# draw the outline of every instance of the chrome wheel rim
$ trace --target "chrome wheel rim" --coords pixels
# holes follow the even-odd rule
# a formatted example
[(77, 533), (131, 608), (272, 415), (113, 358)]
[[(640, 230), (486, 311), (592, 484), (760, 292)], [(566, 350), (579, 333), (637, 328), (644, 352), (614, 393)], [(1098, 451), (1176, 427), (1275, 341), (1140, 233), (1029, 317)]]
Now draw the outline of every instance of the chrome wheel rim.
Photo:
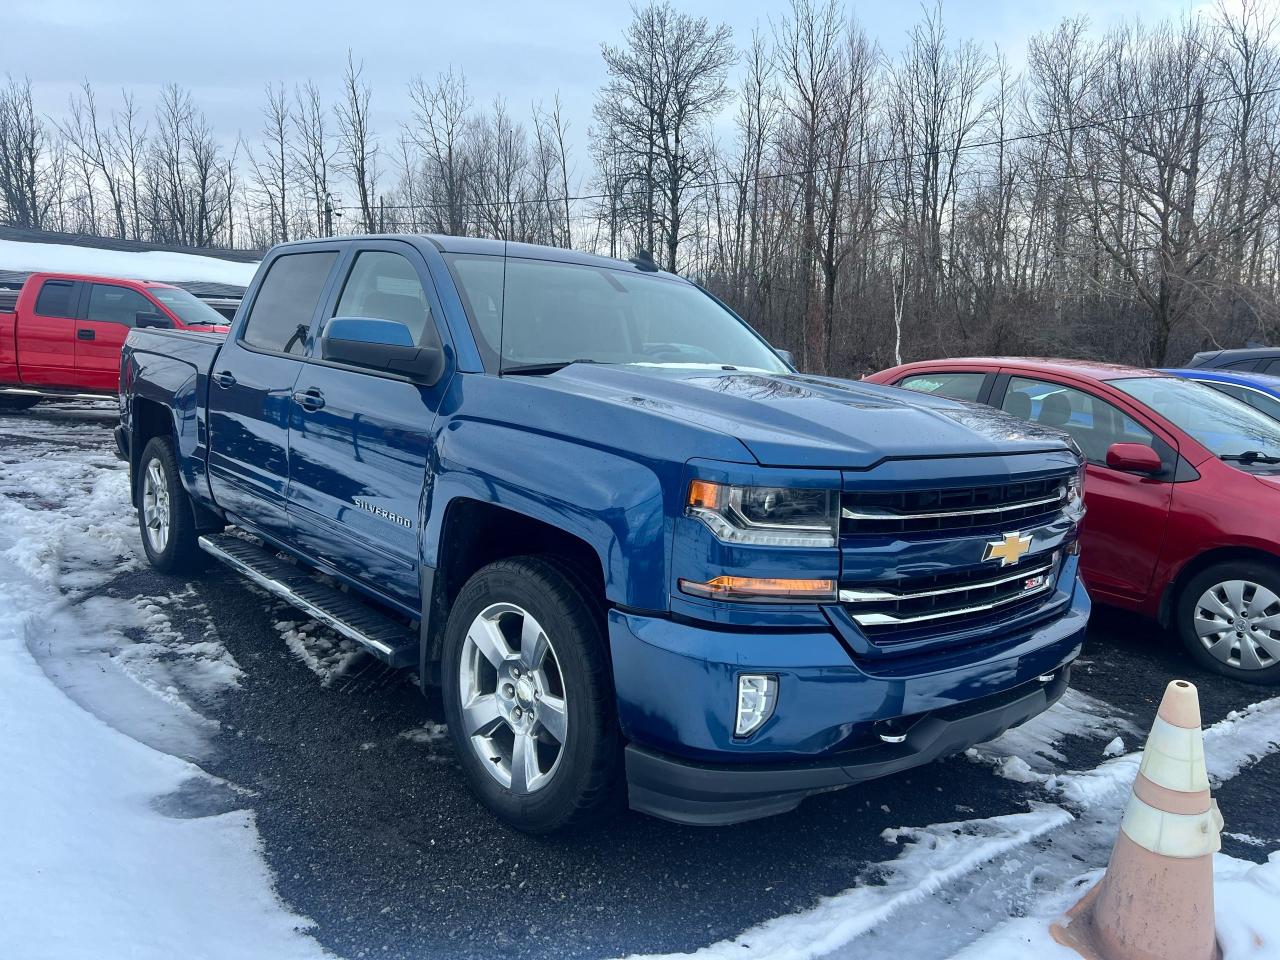
[(1246, 580), (1227, 580), (1211, 586), (1198, 599), (1194, 613), (1194, 625), (1201, 644), (1214, 658), (1231, 667), (1246, 670), (1261, 670), (1280, 663), (1280, 596), (1265, 586)]
[(157, 459), (149, 462), (143, 477), (142, 502), (144, 532), (154, 552), (162, 553), (167, 545), (170, 532), (170, 495), (166, 475)]
[(562, 672), (552, 643), (540, 624), (527, 610), (510, 603), (496, 603), (482, 610), (469, 627), (462, 649), (459, 676), (459, 687), (463, 732), (482, 765), (497, 782), (515, 795), (529, 795), (547, 786), (561, 763), (568, 726), (567, 705)]

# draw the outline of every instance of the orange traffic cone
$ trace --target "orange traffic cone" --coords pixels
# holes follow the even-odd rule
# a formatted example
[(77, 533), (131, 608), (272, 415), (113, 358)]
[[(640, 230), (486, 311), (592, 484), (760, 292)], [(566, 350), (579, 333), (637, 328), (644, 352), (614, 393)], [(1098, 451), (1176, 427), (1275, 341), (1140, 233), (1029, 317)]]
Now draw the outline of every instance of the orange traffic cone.
[(1221, 955), (1215, 932), (1212, 858), (1221, 845), (1222, 819), (1210, 794), (1205, 763), (1198, 696), (1194, 685), (1177, 679), (1168, 685), (1145, 747), (1140, 769), (1105, 876), (1050, 930), (1056, 941), (1074, 949), (1089, 960), (1217, 960)]

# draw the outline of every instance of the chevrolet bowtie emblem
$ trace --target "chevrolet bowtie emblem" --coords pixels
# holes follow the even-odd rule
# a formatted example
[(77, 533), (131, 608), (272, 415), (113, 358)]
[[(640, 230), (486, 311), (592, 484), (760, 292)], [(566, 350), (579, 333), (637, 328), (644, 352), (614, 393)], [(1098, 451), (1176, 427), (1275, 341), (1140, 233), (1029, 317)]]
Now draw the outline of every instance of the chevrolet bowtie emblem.
[(983, 560), (1000, 560), (1002, 566), (1008, 566), (1017, 563), (1027, 552), (1030, 548), (1032, 540), (1030, 535), (1025, 536), (1016, 531), (1009, 533), (1005, 533), (1001, 540), (990, 541), (986, 543)]

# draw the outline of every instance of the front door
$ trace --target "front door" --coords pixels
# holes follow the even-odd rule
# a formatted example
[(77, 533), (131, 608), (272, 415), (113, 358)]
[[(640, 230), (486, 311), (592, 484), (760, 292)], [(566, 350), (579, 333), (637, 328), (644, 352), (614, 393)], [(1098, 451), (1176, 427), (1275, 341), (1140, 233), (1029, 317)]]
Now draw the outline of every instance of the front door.
[[(419, 385), (404, 377), (350, 366), (318, 362), (319, 343), (312, 345), (313, 361), (304, 364), (296, 384), (291, 409), (289, 511), (296, 541), (302, 550), (385, 597), (415, 612), (420, 609), (419, 544), (424, 492), (428, 482), (434, 422), (447, 375), (434, 386)], [(441, 332), (435, 319), (441, 315), (425, 265), (412, 245), (396, 241), (360, 242), (342, 268), (343, 278), (324, 317), (362, 317), (403, 322), (419, 345), (441, 345)]]
[(289, 473), (289, 422), (294, 384), (300, 372), (312, 325), (339, 254), (336, 249), (281, 254), (269, 263), (244, 320), (232, 331), (215, 361), (208, 388), (209, 448), (209, 481), (215, 500), (237, 521), (279, 537), (289, 531), (285, 502)]
[(87, 305), (76, 325), (75, 360), (77, 383), (86, 390), (114, 392), (118, 390), (121, 350), (129, 331), (135, 324), (137, 313), (156, 313), (156, 306), (141, 293), (123, 286), (95, 282), (90, 284)]
[[(1086, 459), (1085, 499), (1087, 512), (1081, 527), (1081, 571), (1088, 588), (1105, 599), (1133, 602), (1146, 598), (1166, 533), (1173, 487), (1171, 478), (1176, 465), (1176, 452), (1171, 445), (1108, 401), (1084, 389), (1058, 382), (1013, 375), (1009, 379), (1000, 407), (1015, 415), (1066, 431), (1077, 442)], [(1139, 443), (1156, 449), (1167, 467), (1162, 475), (1150, 476), (1123, 472), (1106, 466), (1106, 451), (1113, 443)]]

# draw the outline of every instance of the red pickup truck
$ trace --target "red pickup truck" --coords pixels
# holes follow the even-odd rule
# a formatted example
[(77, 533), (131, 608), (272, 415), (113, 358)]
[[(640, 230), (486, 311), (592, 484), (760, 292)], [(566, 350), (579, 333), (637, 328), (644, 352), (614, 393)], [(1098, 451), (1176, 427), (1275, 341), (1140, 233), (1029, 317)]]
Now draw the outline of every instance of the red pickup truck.
[(117, 392), (121, 349), (131, 328), (154, 327), (226, 333), (226, 320), (217, 311), (181, 288), (157, 282), (75, 275), (38, 273), (27, 278), (10, 313), (0, 300), (0, 409), (25, 409), (48, 397), (113, 394)]

